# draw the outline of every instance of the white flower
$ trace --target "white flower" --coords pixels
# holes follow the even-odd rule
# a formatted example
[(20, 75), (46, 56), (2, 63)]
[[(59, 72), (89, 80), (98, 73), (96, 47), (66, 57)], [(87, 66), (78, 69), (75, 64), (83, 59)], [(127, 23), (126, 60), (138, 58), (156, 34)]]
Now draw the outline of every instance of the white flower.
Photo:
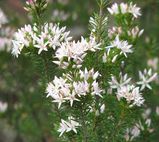
[(126, 141), (132, 141), (136, 138), (139, 137), (139, 136), (141, 132), (140, 128), (136, 125), (131, 128), (128, 128), (126, 131), (125, 137)]
[(48, 37), (48, 36), (47, 36), (50, 46), (54, 49), (55, 49), (60, 46), (62, 46), (60, 45), (64, 42), (67, 42), (71, 40), (72, 38), (73, 37), (69, 37), (70, 32), (68, 32), (70, 31), (66, 32), (66, 27), (64, 27), (60, 28), (58, 24), (57, 26), (55, 23), (55, 25), (51, 23), (48, 23), (44, 25), (44, 31), (43, 31), (45, 34), (46, 35), (49, 35), (49, 38)]
[(131, 141), (135, 138), (139, 136), (141, 132), (139, 128), (136, 126), (134, 126), (131, 130), (131, 134), (132, 138), (131, 136)]
[(89, 72), (87, 69), (86, 67), (84, 71), (79, 70), (81, 71), (79, 72), (80, 74), (80, 78), (86, 80), (90, 79), (88, 78), (93, 78), (93, 80), (96, 80), (100, 75), (98, 71), (96, 72), (94, 72), (94, 69), (91, 69)]
[(67, 126), (67, 122), (66, 121), (62, 119), (60, 125), (60, 129), (59, 127), (58, 132), (60, 132), (60, 136), (59, 134), (60, 138), (62, 136), (64, 132), (69, 131), (71, 129)]
[(5, 102), (1, 102), (0, 100), (0, 112), (3, 113), (7, 110), (8, 104)]
[(94, 81), (92, 84), (92, 95), (97, 95), (101, 97), (103, 96), (101, 94), (103, 90), (99, 88), (99, 86), (98, 82)]
[(115, 14), (119, 14), (119, 8), (117, 3), (114, 3), (111, 8), (107, 8), (110, 13), (110, 14), (114, 15)]
[(18, 41), (16, 42), (20, 42), (19, 43), (24, 45), (24, 46), (28, 47), (32, 40), (33, 31), (31, 25), (26, 25), (22, 28), (17, 30), (19, 31), (14, 34), (14, 39)]
[(117, 80), (115, 76), (111, 76), (111, 82), (110, 80), (109, 84), (112, 89), (117, 89), (121, 87), (129, 84), (131, 80), (132, 79), (127, 77), (129, 76), (127, 74), (123, 75), (122, 74), (121, 72), (119, 75), (120, 81)]
[(140, 129), (136, 126), (135, 125), (131, 131), (131, 136), (132, 134), (131, 140), (139, 136), (140, 134)]
[(70, 94), (70, 84), (66, 83), (66, 80), (62, 78), (58, 78), (55, 76), (54, 80), (48, 84), (48, 85), (46, 89), (46, 93), (48, 94), (47, 97), (51, 96), (54, 100), (53, 101), (53, 102), (57, 102), (58, 104), (58, 108), (60, 108), (61, 104), (65, 102), (66, 97)]
[(73, 106), (73, 102), (76, 101), (80, 101), (80, 100), (76, 98), (76, 94), (77, 93), (73, 92), (72, 93), (68, 95), (65, 99), (70, 101), (70, 106), (72, 107)]
[(121, 13), (123, 14), (127, 13), (128, 9), (128, 4), (122, 3), (120, 5)]
[(75, 121), (73, 117), (68, 117), (68, 121), (66, 121), (62, 119), (60, 125), (60, 129), (59, 127), (58, 132), (60, 132), (60, 136), (62, 136), (64, 132), (68, 132), (73, 131), (76, 133), (77, 133), (77, 130), (76, 129), (80, 126), (82, 126), (76, 121)]
[(18, 59), (19, 53), (20, 55), (22, 48), (23, 50), (24, 44), (19, 43), (18, 41), (12, 40), (13, 45), (12, 52), (11, 50), (12, 55), (16, 56)]
[(120, 88), (118, 88), (117, 93), (116, 92), (118, 100), (123, 99), (121, 98), (125, 98), (126, 100), (130, 105), (130, 107), (134, 106), (137, 105), (135, 106), (140, 106), (144, 103), (144, 99), (141, 95), (140, 90), (139, 92), (139, 87), (136, 87), (132, 85), (126, 85), (128, 86), (123, 86)]
[(132, 48), (132, 45), (129, 45), (127, 41), (123, 41), (119, 39), (119, 35), (117, 35), (114, 41), (111, 43), (111, 47), (115, 47), (121, 50), (120, 54), (124, 54), (125, 56), (126, 57), (127, 57), (127, 53), (132, 53), (133, 52), (131, 48)]
[(58, 96), (54, 96), (54, 99), (56, 99), (52, 101), (58, 103), (58, 110), (61, 106), (63, 102), (64, 104), (65, 100), (65, 98), (61, 95), (63, 94), (58, 94)]
[(87, 81), (84, 81), (80, 82), (73, 82), (73, 86), (76, 93), (80, 98), (81, 95), (85, 95), (84, 96), (88, 93), (89, 93), (89, 85)]
[(146, 68), (143, 72), (139, 71), (139, 77), (140, 81), (137, 82), (137, 84), (142, 86), (141, 87), (140, 89), (142, 90), (146, 88), (151, 89), (152, 89), (150, 85), (149, 84), (151, 81), (152, 83), (153, 79), (154, 81), (157, 76), (157, 73), (152, 74), (152, 69), (147, 70)]
[(31, 41), (32, 41), (32, 37), (33, 33), (32, 29), (30, 25), (25, 25), (24, 28), (19, 29), (18, 32), (15, 33), (13, 38), (15, 39), (11, 42), (13, 42), (12, 54), (16, 56), (17, 58), (18, 56), (21, 52), (25, 45), (27, 47), (29, 46)]
[(135, 5), (137, 4), (133, 5), (132, 3), (132, 1), (129, 6), (129, 12), (136, 18), (138, 18), (138, 16), (141, 16), (140, 8)]
[[(81, 36), (81, 41), (77, 41), (77, 42), (74, 41), (70, 42), (66, 42), (62, 43), (62, 45), (57, 50), (55, 54), (55, 58), (59, 59), (57, 60), (59, 61), (52, 61), (56, 64), (60, 65), (60, 67), (65, 68), (66, 68), (68, 67), (64, 65), (69, 65), (71, 61), (72, 62), (73, 62), (74, 67), (81, 67), (81, 63), (82, 63), (84, 58), (87, 54), (88, 50), (89, 51), (95, 52), (98, 48), (99, 50), (99, 44), (97, 44), (94, 38), (90, 37), (90, 40), (88, 42), (82, 37)], [(65, 64), (62, 63), (65, 62)]]
[(48, 51), (48, 47), (47, 47), (49, 43), (48, 40), (46, 43), (44, 38), (38, 38), (37, 40), (37, 44), (33, 46), (35, 46), (35, 47), (39, 48), (38, 54), (39, 54), (43, 51)]

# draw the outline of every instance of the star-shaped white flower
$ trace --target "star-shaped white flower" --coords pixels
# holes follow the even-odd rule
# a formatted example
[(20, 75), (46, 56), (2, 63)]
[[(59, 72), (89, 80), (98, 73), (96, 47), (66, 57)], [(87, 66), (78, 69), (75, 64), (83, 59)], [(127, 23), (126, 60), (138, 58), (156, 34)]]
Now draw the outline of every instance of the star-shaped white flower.
[(141, 80), (136, 83), (139, 85), (141, 85), (141, 90), (146, 89), (144, 88), (152, 89), (152, 86), (151, 88), (150, 84), (154, 79), (155, 81), (156, 76), (157, 78), (157, 73), (152, 74), (152, 69), (146, 70), (145, 68), (144, 72), (139, 71), (139, 79)]

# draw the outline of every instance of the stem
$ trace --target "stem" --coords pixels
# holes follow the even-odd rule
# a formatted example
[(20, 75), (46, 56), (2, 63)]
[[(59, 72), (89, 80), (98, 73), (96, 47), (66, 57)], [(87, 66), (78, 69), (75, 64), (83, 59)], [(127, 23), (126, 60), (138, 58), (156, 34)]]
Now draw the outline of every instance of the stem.
[(45, 76), (47, 79), (46, 78), (47, 84), (50, 80), (50, 78), (48, 72), (48, 65), (46, 56), (44, 56), (44, 70)]
[(103, 21), (105, 18), (104, 13), (103, 15), (103, 11), (106, 6), (107, 0), (99, 0), (98, 4), (99, 6), (99, 12), (97, 18), (98, 23), (97, 28), (97, 42), (102, 42), (100, 41), (104, 39), (101, 38), (103, 38), (102, 34), (103, 36), (103, 31), (104, 33), (106, 29), (103, 28), (106, 28), (102, 26), (104, 26), (103, 23), (104, 25)]
[(116, 135), (119, 131), (122, 126), (125, 116), (125, 108), (123, 108), (122, 112), (121, 112), (119, 120), (113, 131), (108, 139), (108, 141), (112, 142), (113, 140), (114, 142), (114, 138), (117, 137)]
[[(44, 2), (39, 0), (35, 1), (33, 0), (34, 9), (33, 7), (32, 12), (32, 14), (34, 18), (33, 19), (37, 25), (38, 28), (41, 33), (42, 28), (41, 30), (42, 27), (41, 26), (43, 22), (42, 17), (43, 13), (44, 15), (44, 10), (42, 10), (43, 6), (42, 8), (42, 2)], [(43, 0), (45, 1), (47, 0)]]
[(88, 134), (87, 127), (85, 119), (85, 115), (83, 111), (83, 107), (81, 105), (80, 110), (81, 114), (82, 124), (83, 134), (84, 142), (88, 142)]
[[(98, 6), (99, 4), (99, 11), (97, 19), (98, 17), (97, 21), (98, 20), (97, 24), (98, 22), (97, 29), (98, 29), (96, 35), (97, 37), (96, 38), (98, 43), (101, 43), (102, 38), (101, 33), (102, 35), (102, 25), (103, 19), (104, 15), (103, 17), (103, 12), (105, 5), (105, 4), (104, 0), (99, 0)], [(94, 117), (94, 123), (93, 130), (98, 136), (97, 132), (97, 128), (96, 130), (97, 127), (98, 119), (96, 115)], [(96, 96), (96, 104), (99, 104), (99, 100)], [(99, 54), (95, 54), (96, 59), (99, 59)], [(96, 60), (96, 64), (99, 65), (99, 60)], [(96, 107), (98, 107), (97, 105)]]
[(99, 23), (98, 27), (97, 38), (97, 42), (100, 42), (101, 40), (101, 31), (102, 25), (103, 11), (104, 6), (103, 3), (104, 5), (103, 0), (101, 0), (99, 6), (99, 19), (98, 23)]
[(120, 119), (119, 121), (114, 129), (114, 130), (111, 135), (109, 139), (108, 137), (108, 141), (112, 142), (113, 141), (114, 142), (114, 139), (116, 135), (119, 130), (122, 123), (122, 121)]

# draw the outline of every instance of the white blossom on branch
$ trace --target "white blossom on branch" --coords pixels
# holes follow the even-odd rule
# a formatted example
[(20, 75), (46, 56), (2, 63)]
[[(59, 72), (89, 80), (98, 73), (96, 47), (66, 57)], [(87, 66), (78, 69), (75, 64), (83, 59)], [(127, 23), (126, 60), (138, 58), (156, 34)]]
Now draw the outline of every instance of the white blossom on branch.
[(79, 68), (83, 65), (81, 65), (84, 60), (85, 56), (87, 55), (88, 51), (94, 52), (99, 49), (99, 44), (95, 40), (95, 39), (96, 38), (90, 37), (89, 41), (88, 41), (82, 37), (81, 36), (81, 40), (76, 42), (75, 41), (69, 42), (63, 42), (61, 46), (57, 50), (55, 54), (55, 58), (58, 60), (53, 61), (54, 63), (59, 65), (60, 67), (65, 69), (66, 68), (71, 64), (73, 64), (73, 66), (71, 67), (75, 67)]
[(127, 86), (123, 86), (117, 89), (117, 93), (116, 93), (118, 100), (121, 100), (123, 97), (128, 103), (129, 105), (130, 103), (130, 107), (135, 106), (139, 106), (139, 108), (142, 104), (143, 106), (144, 100), (144, 99), (141, 95), (140, 88), (138, 87), (136, 87), (132, 85), (125, 85)]
[(125, 14), (129, 13), (130, 14), (135, 18), (139, 18), (137, 17), (141, 16), (140, 8), (136, 6), (136, 4), (133, 5), (132, 3), (128, 4), (127, 3), (123, 3), (119, 4), (115, 3), (110, 7), (112, 8), (107, 8), (110, 14), (112, 15)]
[(150, 83), (156, 79), (157, 75), (157, 73), (153, 73), (152, 70), (152, 69), (147, 70), (146, 68), (143, 72), (139, 71), (139, 77), (140, 81), (137, 82), (137, 84), (142, 86), (141, 87), (140, 89), (142, 90), (146, 88), (151, 89), (153, 88), (150, 86)]
[(65, 133), (72, 131), (76, 133), (77, 133), (77, 128), (81, 126), (77, 121), (74, 121), (76, 120), (72, 117), (68, 117), (68, 120), (66, 121), (62, 119), (60, 125), (59, 130), (58, 128), (58, 132), (60, 132), (60, 136), (59, 134), (60, 138), (63, 134), (63, 133), (67, 132)]
[(120, 78), (119, 82), (118, 79), (116, 77), (112, 75), (111, 78), (111, 82), (110, 80), (109, 84), (112, 89), (117, 89), (121, 87), (129, 84), (131, 80), (131, 79), (130, 77), (129, 79), (127, 74), (123, 75), (122, 74), (121, 72), (119, 75), (119, 80)]
[(26, 48), (29, 50), (30, 48), (34, 48), (34, 47), (39, 49), (38, 54), (41, 54), (42, 51), (48, 51), (50, 48), (54, 50), (58, 47), (62, 45), (63, 42), (67, 42), (71, 40), (71, 37), (69, 37), (69, 32), (66, 32), (66, 27), (64, 27), (60, 28), (59, 25), (54, 24), (50, 23), (47, 23), (42, 26), (40, 32), (36, 25), (30, 26), (32, 25), (26, 25), (22, 28), (18, 30), (19, 31), (14, 34), (13, 43), (12, 54), (17, 57), (22, 53), (20, 52), (24, 49), (22, 48)]
[[(75, 76), (73, 77), (70, 75), (73, 73), (68, 74), (64, 74), (63, 77), (59, 77), (59, 78), (55, 76), (54, 80), (48, 84), (47, 88), (46, 89), (47, 97), (52, 97), (53, 101), (54, 102), (58, 103), (58, 108), (60, 108), (62, 103), (64, 103), (68, 101), (70, 102), (70, 106), (72, 107), (74, 102), (76, 101), (79, 102), (81, 97), (84, 96), (88, 95), (92, 95), (92, 97), (96, 95), (102, 97), (102, 93), (103, 91), (99, 86), (97, 79), (99, 77), (99, 73), (94, 71), (93, 69), (88, 71), (86, 68), (84, 71), (82, 71), (76, 72)], [(77, 80), (76, 78), (77, 76)]]

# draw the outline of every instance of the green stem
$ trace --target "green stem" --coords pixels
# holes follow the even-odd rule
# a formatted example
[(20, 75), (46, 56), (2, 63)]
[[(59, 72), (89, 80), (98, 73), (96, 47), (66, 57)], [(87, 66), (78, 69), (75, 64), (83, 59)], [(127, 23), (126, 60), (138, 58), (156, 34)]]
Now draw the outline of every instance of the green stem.
[[(43, 14), (45, 12), (41, 10), (41, 7), (42, 3), (41, 5), (42, 1), (37, 1), (39, 0), (35, 1), (37, 2), (33, 1), (34, 7), (33, 11), (33, 15), (35, 19), (34, 19), (36, 24), (37, 24), (38, 29), (41, 31), (42, 30), (41, 28), (42, 22), (43, 24), (42, 17)], [(37, 7), (37, 5), (38, 5), (38, 6)]]
[(88, 132), (86, 122), (85, 115), (83, 111), (83, 106), (81, 106), (80, 109), (81, 117), (82, 123), (83, 135), (83, 139), (84, 141), (82, 142), (88, 142)]
[(99, 6), (99, 18), (98, 25), (97, 38), (97, 42), (100, 42), (101, 40), (101, 29), (102, 25), (103, 11), (104, 5), (103, 4), (103, 0), (101, 0)]
[(112, 142), (113, 141), (114, 142), (115, 137), (117, 140), (117, 134), (120, 130), (120, 128), (121, 128), (124, 121), (125, 116), (126, 118), (125, 114), (126, 116), (125, 112), (125, 108), (123, 108), (121, 113), (120, 116), (119, 120), (116, 126), (115, 126), (113, 131), (108, 139), (108, 141)]

